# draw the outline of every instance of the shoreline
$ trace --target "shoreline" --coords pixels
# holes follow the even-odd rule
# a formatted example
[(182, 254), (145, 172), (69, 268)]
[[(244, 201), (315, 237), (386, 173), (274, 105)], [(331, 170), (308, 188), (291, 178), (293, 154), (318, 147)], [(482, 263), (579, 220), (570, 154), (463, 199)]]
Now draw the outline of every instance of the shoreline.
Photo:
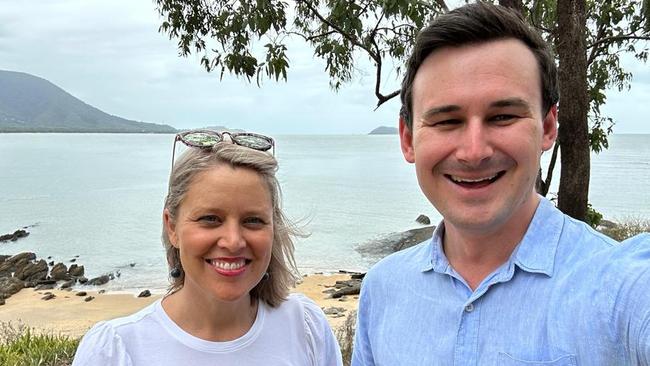
[[(58, 289), (37, 291), (26, 288), (6, 299), (5, 305), (0, 306), (0, 322), (19, 323), (39, 331), (64, 335), (74, 338), (80, 337), (97, 322), (124, 316), (134, 313), (161, 298), (163, 294), (155, 293), (148, 297), (137, 297), (137, 294), (112, 292), (86, 291), (86, 296), (76, 296), (77, 290), (67, 291)], [(335, 281), (350, 280), (350, 274), (315, 274), (304, 276), (301, 282), (290, 292), (299, 292), (309, 297), (323, 309), (340, 308), (339, 314), (326, 315), (331, 326), (334, 331), (343, 324), (349, 313), (357, 308), (358, 300), (358, 295), (346, 296), (342, 299), (332, 299), (328, 293), (322, 292), (334, 287)], [(47, 291), (54, 294), (55, 298), (48, 300), (41, 300)], [(90, 301), (84, 301), (87, 295), (95, 297)]]

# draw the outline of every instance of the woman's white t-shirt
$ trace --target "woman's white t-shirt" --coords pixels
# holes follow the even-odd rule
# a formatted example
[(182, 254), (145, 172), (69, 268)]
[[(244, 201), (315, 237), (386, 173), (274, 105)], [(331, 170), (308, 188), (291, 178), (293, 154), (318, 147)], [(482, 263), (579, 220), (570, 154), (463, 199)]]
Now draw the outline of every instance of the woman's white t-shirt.
[(256, 319), (250, 330), (241, 337), (232, 341), (222, 342), (206, 341), (188, 334), (172, 321), (163, 309), (160, 300), (132, 315), (98, 323), (83, 338), (79, 346), (72, 366), (101, 365), (117, 365), (121, 366), (142, 365), (197, 365), (234, 365), (238, 366), (269, 365), (292, 365), (335, 366), (342, 365), (340, 350), (323, 312), (315, 303), (303, 295), (292, 294), (279, 307), (272, 308), (262, 301), (259, 306)]

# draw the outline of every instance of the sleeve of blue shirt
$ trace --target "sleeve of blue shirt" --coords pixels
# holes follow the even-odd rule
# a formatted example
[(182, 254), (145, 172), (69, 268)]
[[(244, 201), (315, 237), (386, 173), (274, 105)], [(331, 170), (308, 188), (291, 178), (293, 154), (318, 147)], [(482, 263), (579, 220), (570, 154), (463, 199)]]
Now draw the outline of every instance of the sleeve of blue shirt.
[(374, 362), (368, 334), (369, 329), (367, 324), (369, 317), (370, 303), (368, 288), (369, 279), (367, 275), (362, 284), (358, 309), (354, 345), (351, 366), (373, 366)]
[(619, 302), (621, 304), (629, 304), (622, 311), (627, 313), (622, 331), (628, 335), (627, 341), (630, 357), (633, 364), (650, 366), (650, 234), (641, 234), (622, 242), (612, 259), (615, 263), (621, 260), (622, 267), (617, 275), (624, 280), (617, 292), (621, 296), (627, 297), (626, 301)]

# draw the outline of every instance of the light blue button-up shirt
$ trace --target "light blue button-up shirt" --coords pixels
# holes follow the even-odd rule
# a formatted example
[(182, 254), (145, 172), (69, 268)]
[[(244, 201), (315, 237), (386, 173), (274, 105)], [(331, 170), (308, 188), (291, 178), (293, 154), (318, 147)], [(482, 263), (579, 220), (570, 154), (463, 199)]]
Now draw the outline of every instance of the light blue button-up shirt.
[(439, 225), (430, 241), (392, 255), (382, 260), (368, 272), (362, 285), (352, 365), (455, 365), (550, 366), (573, 365), (650, 365), (650, 235), (642, 235), (619, 244), (593, 230), (583, 223), (564, 215), (547, 200), (542, 198), (526, 233), (507, 262), (498, 268), (473, 291), (447, 261), (442, 249), (443, 224)]

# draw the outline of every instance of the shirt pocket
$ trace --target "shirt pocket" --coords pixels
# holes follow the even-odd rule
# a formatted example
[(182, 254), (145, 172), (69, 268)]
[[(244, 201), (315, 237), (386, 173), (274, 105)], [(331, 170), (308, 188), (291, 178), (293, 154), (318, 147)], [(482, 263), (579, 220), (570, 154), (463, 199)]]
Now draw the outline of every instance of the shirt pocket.
[(547, 361), (533, 361), (523, 360), (515, 358), (507, 353), (500, 352), (498, 356), (498, 365), (501, 366), (577, 366), (576, 356), (571, 354), (562, 356), (553, 360)]

